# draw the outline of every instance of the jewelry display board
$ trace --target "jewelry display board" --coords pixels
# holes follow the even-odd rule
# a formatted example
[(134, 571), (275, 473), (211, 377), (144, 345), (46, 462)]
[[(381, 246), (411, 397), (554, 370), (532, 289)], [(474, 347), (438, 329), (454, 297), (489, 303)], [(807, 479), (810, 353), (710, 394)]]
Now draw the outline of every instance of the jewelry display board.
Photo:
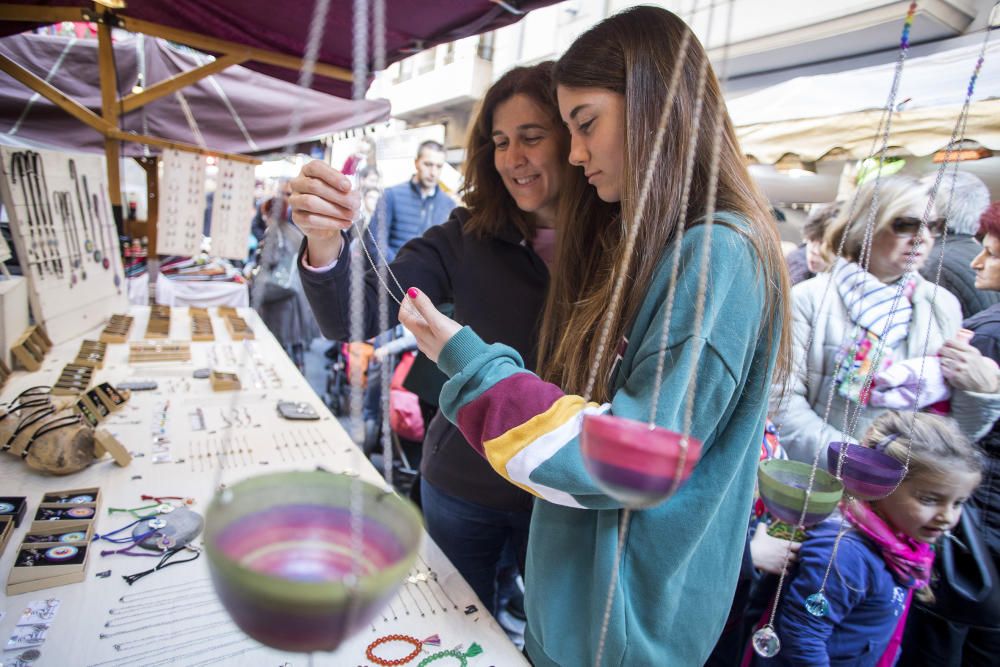
[(248, 163), (222, 159), (218, 160), (218, 172), (213, 200), (210, 231), (212, 254), (219, 257), (242, 260), (247, 257), (249, 236), (252, 217), (249, 213), (254, 201), (254, 166)]
[(48, 150), (34, 150), (0, 147), (2, 177), (0, 181), (10, 221), (12, 236), (22, 270), (29, 283), (29, 300), (35, 319), (43, 323), (56, 342), (64, 342), (91, 328), (127, 303), (123, 288), (124, 276), (113, 214), (108, 198), (105, 159), (102, 155), (68, 153)]
[(159, 177), (159, 197), (157, 227), (157, 252), (161, 255), (176, 255), (190, 257), (199, 253), (202, 240), (206, 204), (205, 177), (206, 162), (203, 155), (166, 148), (160, 158), (161, 171)]
[[(101, 487), (104, 508), (94, 527), (99, 535), (117, 530), (135, 519), (126, 512), (108, 513), (109, 508), (133, 508), (150, 503), (141, 496), (191, 498), (189, 509), (203, 515), (216, 487), (268, 472), (323, 469), (335, 474), (346, 473), (380, 485), (380, 476), (354, 444), (251, 309), (238, 311), (258, 334), (254, 341), (232, 341), (215, 308), (209, 310), (217, 340), (210, 342), (190, 341), (191, 321), (186, 308), (172, 311), (170, 339), (191, 343), (191, 361), (129, 365), (127, 344), (108, 344), (103, 369), (96, 369), (94, 383), (157, 385), (153, 390), (134, 389), (127, 403), (106, 417), (101, 425), (134, 454), (130, 465), (121, 468), (108, 457), (69, 478), (46, 477), (26, 468), (11, 457), (0, 457), (0, 485), (5, 495), (26, 496), (30, 514), (36, 511), (45, 493), (58, 489)], [(366, 658), (367, 647), (382, 638), (374, 653), (389, 658), (412, 650), (405, 641), (384, 639), (392, 635), (406, 635), (418, 643), (437, 634), (441, 647), (426, 645), (414, 665), (440, 650), (478, 645), (484, 652), (468, 661), (470, 666), (526, 666), (524, 658), (433, 541), (425, 536), (417, 559), (402, 586), (370, 623), (332, 653), (294, 654), (270, 649), (245, 636), (228, 618), (209, 579), (206, 556), (159, 570), (130, 585), (122, 578), (155, 567), (157, 558), (131, 558), (123, 552), (102, 556), (101, 551), (115, 546), (97, 541), (83, 582), (10, 597), (0, 603), (0, 642), (11, 636), (22, 612), (34, 600), (58, 599), (59, 610), (46, 632), (37, 664), (107, 667), (114, 665), (237, 665), (244, 667), (309, 664), (348, 667), (376, 664)], [(27, 387), (56, 380), (60, 369), (78, 353), (81, 339), (54, 347), (40, 372), (14, 374), (0, 393), (0, 400), (8, 400)], [(278, 416), (277, 401), (307, 402), (321, 417), (316, 421), (293, 421)], [(209, 380), (194, 370), (209, 368), (238, 375), (242, 389), (222, 393), (213, 392)], [(150, 309), (134, 306), (129, 312), (136, 319), (128, 342), (140, 342)], [(8, 547), (0, 558), (0, 576), (10, 573), (16, 550)], [(23, 524), (10, 538), (15, 545), (25, 538), (27, 527)], [(85, 335), (96, 341), (102, 324)]]

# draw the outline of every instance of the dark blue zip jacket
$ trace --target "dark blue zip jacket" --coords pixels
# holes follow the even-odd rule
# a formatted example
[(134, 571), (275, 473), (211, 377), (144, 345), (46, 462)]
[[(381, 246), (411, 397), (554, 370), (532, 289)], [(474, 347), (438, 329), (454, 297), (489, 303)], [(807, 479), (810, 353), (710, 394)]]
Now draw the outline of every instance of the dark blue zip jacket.
[(423, 197), (418, 185), (412, 179), (408, 181), (386, 189), (380, 199), (372, 218), (371, 232), (377, 240), (382, 238), (379, 234), (379, 226), (384, 218), (388, 226), (388, 243), (386, 260), (391, 262), (404, 244), (411, 239), (421, 236), (428, 228), (445, 222), (456, 205), (454, 201), (437, 186), (431, 196)]
[(830, 606), (828, 615), (820, 618), (811, 615), (805, 608), (806, 597), (819, 591), (841, 521), (838, 515), (811, 529), (799, 553), (799, 561), (780, 603), (775, 627), (781, 642), (781, 650), (775, 658), (767, 660), (755, 655), (754, 667), (874, 667), (883, 654), (904, 609), (907, 589), (896, 581), (873, 543), (855, 529), (849, 529), (841, 540), (825, 591)]

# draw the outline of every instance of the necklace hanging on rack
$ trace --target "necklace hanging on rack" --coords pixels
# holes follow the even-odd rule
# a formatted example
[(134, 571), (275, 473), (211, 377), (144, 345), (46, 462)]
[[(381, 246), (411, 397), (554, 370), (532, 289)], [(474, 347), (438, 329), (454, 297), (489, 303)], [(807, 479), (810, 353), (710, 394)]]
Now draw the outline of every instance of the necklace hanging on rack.
[(45, 278), (45, 262), (47, 258), (43, 245), (40, 241), (40, 234), (36, 214), (37, 208), (33, 205), (34, 193), (28, 181), (28, 167), (26, 154), (22, 152), (16, 152), (11, 155), (11, 182), (13, 186), (20, 179), (22, 195), (24, 201), (25, 221), (28, 232), (26, 241), (29, 241), (28, 252), (30, 259), (30, 263), (37, 267), (39, 279)]
[[(114, 252), (116, 256), (120, 256), (120, 247), (116, 239), (118, 235), (115, 221), (106, 219), (107, 205), (104, 193), (105, 189), (102, 184), (100, 191), (100, 206), (97, 205), (97, 198), (95, 194), (95, 207), (98, 210), (100, 223), (104, 228), (107, 233), (108, 241), (107, 251), (103, 260), (103, 265), (105, 269), (111, 267), (113, 274), (113, 281), (118, 293), (121, 294), (121, 284), (122, 280), (117, 271), (117, 261), (112, 268), (112, 263), (110, 253)], [(102, 233), (102, 241), (105, 239)]]
[[(95, 252), (95, 246), (92, 238), (92, 234), (88, 234), (87, 217), (83, 197), (81, 196), (80, 181), (76, 169), (75, 161), (69, 158), (68, 165), (70, 175), (74, 183), (76, 197), (81, 217), (80, 220), (84, 235), (84, 248), (87, 253), (90, 254)], [(84, 184), (86, 184), (85, 177), (84, 178)], [(99, 259), (94, 260), (99, 262)]]
[(89, 188), (86, 174), (82, 174), (81, 179), (83, 184), (84, 194), (90, 229), (90, 233), (94, 241), (93, 257), (95, 262), (101, 263), (103, 256), (101, 250), (96, 247), (96, 244), (101, 243), (100, 234), (95, 217), (95, 212)]
[(31, 165), (39, 200), (39, 206), (42, 214), (43, 232), (49, 236), (46, 243), (50, 251), (57, 277), (62, 278), (65, 273), (52, 211), (43, 158), (36, 150), (29, 153)]
[(70, 280), (71, 287), (77, 283), (76, 269), (80, 270), (80, 280), (86, 280), (86, 271), (83, 265), (81, 241), (77, 227), (71, 199), (72, 195), (69, 191), (57, 191), (53, 193), (56, 203), (56, 208), (63, 222), (63, 226), (67, 239), (69, 250)]

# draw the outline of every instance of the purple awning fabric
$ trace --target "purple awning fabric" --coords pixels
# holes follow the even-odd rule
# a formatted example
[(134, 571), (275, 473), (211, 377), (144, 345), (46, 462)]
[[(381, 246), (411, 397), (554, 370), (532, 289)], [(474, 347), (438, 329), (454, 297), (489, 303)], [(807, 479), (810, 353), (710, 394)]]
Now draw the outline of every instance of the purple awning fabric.
[[(266, 0), (128, 0), (126, 8), (119, 13), (126, 16), (270, 51), (301, 57), (304, 53), (315, 0), (276, 1)], [(388, 63), (395, 62), (421, 49), (499, 28), (517, 21), (522, 16), (508, 10), (504, 5), (522, 12), (553, 4), (559, 0), (506, 0), (502, 3), (485, 0), (386, 0), (386, 43)], [(352, 0), (331, 0), (318, 58), (320, 62), (341, 67), (350, 71), (352, 59)], [(316, 89), (343, 97), (351, 97), (351, 84), (317, 75), (313, 85)], [(13, 4), (44, 6), (76, 6), (93, 8), (91, 0), (13, 0)], [(297, 73), (287, 69), (256, 63), (247, 63), (254, 70), (289, 81), (296, 81)], [(0, 21), (0, 36), (13, 34), (29, 29), (31, 24)]]
[[(248, 153), (275, 149), (342, 130), (385, 120), (389, 115), (389, 103), (384, 100), (349, 101), (254, 72), (236, 65), (121, 117), (122, 129), (201, 146), (214, 150), (233, 153)], [(100, 116), (100, 93), (96, 39), (75, 39), (23, 33), (0, 39), (0, 52), (87, 107)], [(20, 139), (88, 151), (103, 152), (103, 137), (41, 96), (32, 101), (33, 92), (4, 73), (0, 72), (0, 141), (16, 142)], [(206, 63), (209, 57), (176, 48), (163, 41), (151, 38), (116, 40), (114, 51), (120, 92), (128, 92), (137, 83), (140, 67), (144, 67), (146, 86)], [(292, 113), (298, 107), (302, 124), (296, 137), (288, 137)], [(141, 145), (126, 143), (126, 155), (142, 155)]]

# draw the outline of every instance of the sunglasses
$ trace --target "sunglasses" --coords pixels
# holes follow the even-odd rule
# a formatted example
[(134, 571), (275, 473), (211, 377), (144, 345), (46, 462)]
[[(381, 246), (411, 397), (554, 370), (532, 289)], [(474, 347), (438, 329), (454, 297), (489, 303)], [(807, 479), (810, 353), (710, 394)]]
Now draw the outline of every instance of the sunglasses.
[[(891, 227), (893, 232), (897, 237), (906, 238), (910, 238), (914, 237), (919, 233), (921, 226), (921, 219), (914, 217), (898, 217), (892, 220)], [(946, 219), (940, 219), (926, 221), (925, 229), (931, 237), (936, 239), (941, 237), (945, 231)]]

